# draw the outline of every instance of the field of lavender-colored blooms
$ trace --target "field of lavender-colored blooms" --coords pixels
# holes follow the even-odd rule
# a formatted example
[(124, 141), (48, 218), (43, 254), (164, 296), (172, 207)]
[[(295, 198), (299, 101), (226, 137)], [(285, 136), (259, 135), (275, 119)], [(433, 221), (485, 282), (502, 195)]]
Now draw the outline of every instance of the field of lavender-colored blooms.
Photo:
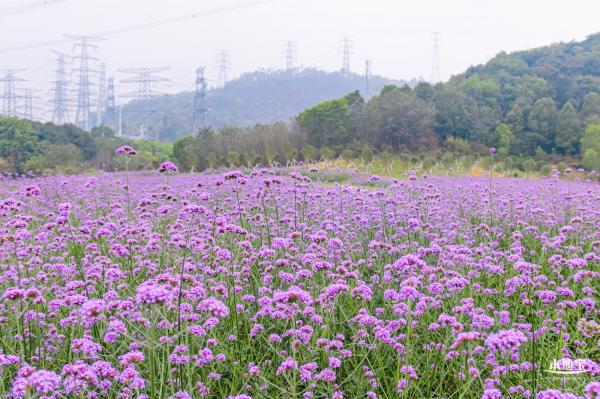
[(0, 182), (0, 396), (10, 398), (483, 398), (600, 398), (600, 350), (599, 296), (600, 266), (600, 184), (552, 179), (526, 180), (496, 178), (411, 176), (406, 181), (372, 177), (362, 184), (326, 184), (318, 181), (318, 171), (262, 170), (211, 175), (176, 175), (174, 166), (166, 165), (158, 172), (25, 179)]

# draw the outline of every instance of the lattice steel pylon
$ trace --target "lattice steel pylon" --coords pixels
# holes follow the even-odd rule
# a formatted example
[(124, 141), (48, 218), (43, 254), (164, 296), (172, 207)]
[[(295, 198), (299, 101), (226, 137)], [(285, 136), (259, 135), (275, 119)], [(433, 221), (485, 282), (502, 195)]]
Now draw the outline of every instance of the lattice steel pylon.
[(294, 69), (295, 53), (296, 48), (295, 44), (291, 41), (286, 41), (284, 44), (284, 48), (285, 68), (288, 72), (289, 71)]
[(32, 90), (28, 88), (24, 90), (24, 109), (22, 114), (21, 114), (23, 118), (30, 120), (33, 120), (33, 97)]
[(96, 115), (96, 126), (99, 126), (105, 124), (105, 113), (107, 105), (107, 86), (106, 71), (106, 67), (104, 62), (100, 63), (100, 68), (98, 78), (98, 90), (97, 94)]
[(4, 82), (4, 88), (2, 97), (2, 115), (12, 117), (18, 117), (19, 113), (17, 107), (17, 100), (18, 96), (17, 91), (17, 86), (19, 82), (23, 82), (25, 80), (16, 75), (24, 70), (23, 69), (7, 69), (0, 71), (4, 75), (0, 78), (0, 82)]
[(228, 73), (230, 65), (230, 57), (228, 52), (224, 50), (221, 50), (218, 55), (217, 66), (219, 72), (218, 77), (218, 87), (224, 87), (228, 80)]
[(75, 118), (75, 124), (82, 129), (87, 130), (91, 129), (91, 121), (90, 119), (92, 106), (91, 101), (92, 96), (91, 91), (92, 84), (90, 75), (96, 71), (90, 68), (90, 62), (96, 62), (98, 59), (90, 55), (90, 51), (94, 50), (99, 47), (92, 43), (98, 41), (105, 39), (89, 36), (67, 35), (64, 36), (75, 41), (74, 50), (79, 49), (79, 54), (72, 57), (79, 62), (78, 68), (77, 97), (77, 106)]
[(116, 102), (114, 81), (114, 77), (109, 77), (107, 81), (106, 100), (106, 108), (104, 114), (104, 123), (111, 127), (116, 134), (118, 127)]
[(66, 69), (66, 60), (68, 56), (65, 54), (57, 51), (53, 51), (56, 55), (56, 80), (51, 83), (53, 83), (52, 94), (52, 114), (51, 121), (58, 125), (67, 123), (70, 121), (69, 112), (68, 83)]
[(166, 71), (171, 67), (142, 67), (140, 68), (133, 68), (119, 69), (119, 72), (135, 75), (129, 78), (121, 80), (122, 83), (136, 83), (138, 87), (136, 92), (123, 93), (122, 97), (131, 97), (137, 100), (140, 104), (142, 108), (142, 115), (139, 135), (143, 138), (147, 138), (147, 122), (150, 111), (149, 106), (149, 100), (158, 95), (165, 94), (156, 90), (157, 86), (167, 83), (170, 79), (155, 75), (158, 73)]
[(199, 128), (203, 128), (207, 127), (207, 116), (206, 95), (207, 83), (204, 75), (205, 67), (201, 66), (196, 69), (195, 91), (193, 104), (192, 123), (192, 132), (196, 132)]
[(371, 69), (371, 61), (366, 59), (365, 64), (365, 99), (367, 99), (370, 97), (370, 93), (371, 75), (372, 74)]
[(342, 40), (341, 48), (342, 58), (342, 66), (340, 72), (346, 76), (350, 74), (350, 59), (352, 43), (349, 37), (345, 36)]

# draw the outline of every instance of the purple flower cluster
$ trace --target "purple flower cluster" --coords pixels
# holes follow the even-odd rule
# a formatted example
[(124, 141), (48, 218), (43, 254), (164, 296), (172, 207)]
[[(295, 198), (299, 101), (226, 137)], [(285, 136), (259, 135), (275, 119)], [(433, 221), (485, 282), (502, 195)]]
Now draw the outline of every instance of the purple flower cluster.
[(167, 161), (160, 164), (157, 170), (160, 173), (170, 174), (179, 172), (178, 171), (178, 167), (173, 163), (169, 161)]
[(489, 335), (485, 342), (487, 348), (491, 351), (499, 351), (504, 354), (510, 351), (517, 350), (520, 348), (523, 343), (527, 341), (526, 337), (521, 331), (515, 330), (503, 330), (496, 333)]
[(125, 146), (118, 147), (115, 151), (116, 154), (125, 155), (136, 155), (137, 153), (137, 151), (133, 148), (130, 146), (125, 145)]
[[(600, 367), (596, 362), (599, 343), (600, 185), (588, 182), (563, 182), (558, 178), (534, 180), (492, 179), (488, 177), (425, 177), (415, 169), (398, 181), (378, 176), (360, 176), (351, 184), (326, 184), (310, 181), (324, 176), (317, 170), (259, 169), (227, 172), (221, 175), (197, 174), (177, 175), (177, 166), (165, 161), (158, 170), (166, 176), (144, 173), (127, 174), (127, 190), (117, 174), (26, 179), (0, 183), (0, 373), (0, 396), (10, 398), (225, 398), (240, 399), (274, 397), (314, 398), (461, 397), (469, 399), (532, 398), (600, 398)], [(577, 374), (577, 384), (555, 384), (544, 380), (550, 367)], [(116, 153), (133, 156), (134, 149), (123, 145)]]

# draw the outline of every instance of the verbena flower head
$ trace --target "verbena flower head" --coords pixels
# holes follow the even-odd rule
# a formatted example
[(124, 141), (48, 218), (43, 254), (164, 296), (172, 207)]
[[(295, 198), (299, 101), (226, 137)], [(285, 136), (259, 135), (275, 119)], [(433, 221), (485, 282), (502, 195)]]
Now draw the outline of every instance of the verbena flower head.
[(517, 330), (512, 329), (510, 330), (503, 330), (491, 335), (486, 339), (485, 343), (490, 351), (499, 351), (504, 354), (512, 350), (517, 350), (520, 348), (521, 344), (527, 341), (526, 336), (521, 332)]
[(28, 378), (28, 382), (35, 392), (42, 394), (47, 394), (52, 392), (58, 387), (60, 382), (60, 378), (55, 372), (46, 370), (39, 370), (32, 373), (30, 377)]
[(138, 153), (137, 152), (133, 147), (126, 145), (124, 146), (118, 147), (115, 151), (116, 154), (125, 155), (135, 155)]
[(178, 167), (173, 163), (169, 161), (164, 161), (166, 162), (161, 163), (158, 168), (157, 170), (159, 173), (172, 174), (177, 173), (178, 171)]

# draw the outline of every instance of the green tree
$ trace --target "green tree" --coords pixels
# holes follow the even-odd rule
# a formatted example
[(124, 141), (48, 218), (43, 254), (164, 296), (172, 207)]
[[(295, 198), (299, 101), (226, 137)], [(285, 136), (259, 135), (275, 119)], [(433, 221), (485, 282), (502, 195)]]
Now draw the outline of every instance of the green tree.
[(544, 145), (541, 146), (548, 152), (552, 149), (554, 138), (557, 116), (558, 118), (558, 110), (552, 98), (548, 97), (544, 97), (535, 102), (529, 115), (527, 126), (530, 132), (534, 132), (544, 137), (545, 141)]
[(307, 144), (302, 148), (301, 153), (304, 158), (305, 161), (310, 162), (316, 160), (318, 157), (318, 150), (313, 146), (309, 144)]
[(323, 147), (319, 150), (321, 158), (324, 160), (330, 160), (334, 159), (335, 155), (335, 152), (331, 149), (327, 147)]
[(511, 126), (511, 130), (517, 134), (517, 135), (523, 132), (527, 129), (527, 124), (529, 113), (531, 109), (532, 102), (528, 97), (522, 96), (516, 99), (513, 103), (510, 109), (506, 115), (505, 121)]
[(79, 148), (85, 160), (91, 160), (96, 156), (98, 149), (97, 143), (89, 133), (79, 128), (72, 124), (67, 124), (58, 126), (51, 123), (40, 124), (36, 122), (32, 124), (36, 132), (38, 142), (46, 141), (51, 144), (72, 144)]
[(435, 147), (436, 139), (434, 131), (433, 110), (431, 106), (413, 94), (409, 94), (399, 90), (394, 90), (378, 97), (371, 101), (368, 106), (371, 112), (375, 114), (373, 118), (376, 122), (376, 127), (378, 134), (378, 146), (390, 145), (396, 151), (403, 145), (412, 150), (417, 150), (421, 147)]
[(191, 170), (194, 168), (198, 168), (198, 155), (195, 150), (196, 139), (191, 136), (187, 136), (176, 140), (173, 145), (173, 156), (182, 170)]
[(399, 90), (398, 86), (392, 84), (388, 84), (383, 87), (380, 92), (380, 96), (382, 96), (392, 92), (395, 91)]
[(9, 117), (0, 117), (0, 157), (7, 159), (15, 171), (22, 172), (23, 163), (29, 159), (33, 155), (36, 148), (36, 140), (35, 129), (30, 121)]
[(239, 155), (237, 152), (233, 151), (229, 151), (227, 154), (227, 162), (229, 167), (234, 167), (238, 165), (239, 159)]
[(515, 135), (507, 124), (499, 124), (494, 133), (493, 145), (495, 146), (499, 154), (505, 156), (510, 153), (511, 147), (515, 140)]
[(595, 151), (600, 155), (600, 124), (592, 124), (587, 127), (584, 134), (580, 140), (581, 152), (584, 153), (589, 149), (593, 149)]
[(477, 75), (472, 75), (461, 83), (461, 89), (474, 100), (479, 106), (489, 106), (493, 107), (497, 105), (498, 99), (500, 92), (500, 85), (495, 80), (487, 78), (483, 78)]
[(600, 123), (600, 93), (590, 93), (585, 96), (581, 111), (581, 117), (585, 125), (594, 124)]
[(364, 145), (361, 151), (361, 156), (360, 156), (363, 163), (367, 164), (371, 163), (374, 157), (373, 149), (368, 145)]
[(578, 116), (575, 108), (571, 102), (567, 102), (559, 112), (556, 124), (555, 141), (555, 145), (556, 149), (559, 153), (572, 155), (577, 153), (581, 136), (581, 122)]
[(413, 91), (417, 97), (424, 101), (430, 101), (433, 97), (436, 94), (432, 85), (426, 82), (419, 82), (415, 87)]
[(111, 127), (105, 125), (102, 125), (94, 127), (90, 130), (90, 134), (93, 138), (98, 139), (102, 139), (113, 138), (115, 137), (115, 133)]
[(438, 92), (437, 92), (434, 98), (435, 113), (434, 120), (434, 126), (436, 134), (440, 140), (444, 140), (450, 137), (459, 137), (467, 140), (477, 135), (477, 131), (472, 116), (475, 105), (474, 101), (463, 92), (450, 88), (446, 87)]
[(81, 164), (84, 160), (81, 151), (74, 144), (51, 144), (45, 149), (43, 153), (33, 156), (26, 161), (23, 169), (35, 171), (45, 171), (45, 170), (66, 172), (69, 173), (76, 173), (82, 169)]
[(326, 101), (304, 111), (298, 115), (297, 121), (301, 129), (305, 132), (308, 143), (316, 147), (345, 145), (351, 141), (351, 137), (349, 133), (350, 111), (350, 107), (346, 98)]
[(600, 169), (600, 156), (599, 156), (597, 151), (596, 151), (592, 148), (588, 148), (585, 152), (583, 157), (583, 161), (582, 162), (585, 169), (599, 171)]

